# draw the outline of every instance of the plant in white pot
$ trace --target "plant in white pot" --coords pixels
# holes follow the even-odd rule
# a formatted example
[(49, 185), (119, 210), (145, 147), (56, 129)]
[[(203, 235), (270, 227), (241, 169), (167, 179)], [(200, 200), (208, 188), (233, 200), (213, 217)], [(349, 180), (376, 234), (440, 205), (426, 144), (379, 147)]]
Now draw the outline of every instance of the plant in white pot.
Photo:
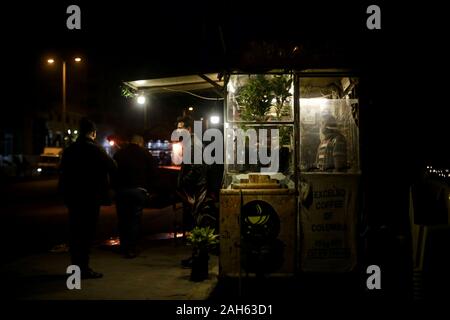
[(215, 232), (215, 228), (205, 227), (195, 227), (187, 237), (188, 244), (192, 245), (193, 249), (192, 263), (191, 276), (191, 281), (201, 281), (207, 279), (209, 274), (208, 270), (209, 254), (210, 250), (216, 247), (218, 243), (218, 236)]

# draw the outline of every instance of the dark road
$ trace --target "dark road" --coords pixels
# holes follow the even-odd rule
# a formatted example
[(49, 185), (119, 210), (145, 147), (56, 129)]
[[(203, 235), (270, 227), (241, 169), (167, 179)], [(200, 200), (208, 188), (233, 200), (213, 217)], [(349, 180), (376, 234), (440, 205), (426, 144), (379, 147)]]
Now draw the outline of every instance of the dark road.
[[(1, 186), (2, 201), (0, 205), (1, 229), (0, 241), (3, 253), (1, 258), (3, 262), (30, 254), (49, 251), (55, 246), (66, 243), (68, 239), (68, 216), (67, 211), (57, 191), (57, 179), (49, 179), (20, 182)], [(179, 217), (181, 210), (174, 211), (171, 205), (162, 209), (156, 209), (148, 208), (144, 210), (142, 230), (144, 236), (173, 231), (175, 226), (180, 222)], [(102, 206), (96, 236), (96, 242), (98, 243), (117, 236), (117, 220), (115, 206)]]

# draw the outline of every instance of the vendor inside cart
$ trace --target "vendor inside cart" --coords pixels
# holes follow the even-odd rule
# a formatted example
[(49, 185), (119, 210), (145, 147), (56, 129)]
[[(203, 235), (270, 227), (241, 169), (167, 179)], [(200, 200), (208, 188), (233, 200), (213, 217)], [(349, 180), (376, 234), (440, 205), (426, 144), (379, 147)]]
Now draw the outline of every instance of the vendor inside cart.
[(332, 114), (323, 114), (321, 122), (320, 134), (321, 140), (317, 152), (316, 165), (319, 170), (324, 171), (344, 171), (347, 167), (347, 154), (346, 139), (339, 131), (336, 119)]

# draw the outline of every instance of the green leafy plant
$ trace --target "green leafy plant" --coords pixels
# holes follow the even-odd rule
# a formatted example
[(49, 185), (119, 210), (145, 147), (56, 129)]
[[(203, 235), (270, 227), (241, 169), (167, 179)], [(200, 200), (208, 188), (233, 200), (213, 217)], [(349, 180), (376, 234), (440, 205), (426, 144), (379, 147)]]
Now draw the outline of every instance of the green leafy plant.
[(267, 114), (270, 110), (273, 97), (271, 86), (271, 82), (262, 75), (257, 75), (254, 77), (250, 78), (248, 82), (236, 91), (236, 100), (241, 108), (241, 119), (245, 121), (263, 121), (267, 120)]
[(289, 115), (289, 100), (292, 95), (290, 91), (292, 84), (293, 78), (285, 75), (275, 75), (271, 80), (260, 74), (253, 77), (251, 77), (247, 83), (238, 89), (236, 93), (236, 99), (241, 109), (241, 119), (245, 121), (265, 121), (274, 101), (274, 105), (276, 116), (276, 120), (281, 120), (283, 116)]
[(121, 94), (122, 96), (127, 98), (131, 98), (135, 97), (135, 91), (134, 93), (132, 89), (127, 86), (123, 86), (125, 85), (121, 86)]
[(194, 247), (194, 249), (198, 249), (200, 251), (213, 249), (218, 243), (218, 236), (215, 232), (215, 228), (205, 227), (195, 227), (187, 237), (188, 243)]
[(275, 104), (275, 108), (276, 116), (277, 120), (281, 120), (282, 116), (289, 115), (289, 104), (287, 104), (288, 100), (292, 95), (290, 91), (293, 79), (290, 77), (283, 75), (277, 75), (272, 78), (271, 84), (276, 103)]

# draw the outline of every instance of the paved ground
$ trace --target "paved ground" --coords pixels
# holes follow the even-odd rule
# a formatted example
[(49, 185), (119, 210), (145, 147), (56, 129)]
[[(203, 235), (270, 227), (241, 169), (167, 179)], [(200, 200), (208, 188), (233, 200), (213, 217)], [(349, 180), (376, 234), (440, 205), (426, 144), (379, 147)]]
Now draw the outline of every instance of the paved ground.
[(217, 283), (217, 275), (218, 271), (217, 256), (211, 256), (210, 263), (210, 278), (202, 282), (193, 282), (189, 280), (190, 274), (190, 269), (183, 269), (180, 265), (180, 261), (188, 256), (191, 250), (178, 240), (169, 239), (165, 240), (147, 240), (140, 256), (134, 259), (125, 259), (111, 247), (97, 246), (92, 253), (92, 268), (105, 274), (101, 279), (82, 280), (81, 290), (68, 290), (66, 286), (67, 276), (65, 272), (70, 260), (67, 252), (39, 254), (22, 258), (7, 264), (0, 268), (0, 273), (6, 276), (3, 286), (4, 290), (10, 293), (9, 298), (16, 299), (39, 300), (133, 300), (202, 300), (208, 298)]
[(211, 275), (210, 279), (200, 283), (189, 282), (190, 269), (182, 269), (179, 261), (190, 255), (190, 249), (177, 240), (177, 244), (173, 239), (159, 240), (154, 239), (167, 238), (168, 233), (178, 228), (181, 223), (181, 207), (179, 203), (175, 209), (170, 205), (163, 205), (158, 208), (145, 208), (142, 222), (143, 248), (141, 256), (131, 260), (125, 259), (111, 248), (102, 245), (109, 239), (117, 237), (117, 218), (115, 206), (102, 207), (97, 228), (95, 247), (92, 253), (92, 267), (105, 275), (103, 279), (84, 280), (80, 291), (71, 291), (66, 288), (66, 276), (65, 272), (70, 260), (67, 252), (51, 252), (56, 247), (68, 242), (68, 214), (57, 192), (57, 180), (44, 178), (8, 184), (0, 186), (2, 197), (0, 204), (0, 253), (0, 273), (2, 277), (2, 289), (10, 299), (62, 299), (66, 300), (119, 299), (127, 300), (148, 299), (154, 300), (161, 299), (173, 300), (184, 299), (206, 299), (217, 282), (217, 256), (212, 256), (210, 261)]
[[(149, 299), (153, 300), (206, 299), (216, 302), (239, 297), (256, 301), (278, 300), (329, 301), (340, 299), (351, 301), (373, 299), (389, 300), (409, 297), (410, 275), (404, 270), (409, 257), (398, 254), (403, 252), (398, 243), (387, 237), (377, 237), (370, 242), (377, 244), (371, 259), (363, 262), (363, 266), (379, 264), (383, 271), (383, 292), (369, 292), (365, 289), (366, 271), (363, 267), (357, 274), (340, 276), (308, 275), (284, 279), (243, 279), (240, 287), (237, 279), (223, 279), (217, 281), (217, 256), (211, 259), (211, 278), (201, 283), (189, 282), (189, 270), (181, 269), (180, 260), (189, 256), (189, 248), (170, 240), (154, 240), (160, 234), (173, 231), (181, 222), (181, 210), (168, 205), (158, 208), (149, 208), (144, 211), (143, 222), (144, 249), (142, 255), (134, 260), (126, 260), (110, 249), (98, 245), (117, 234), (117, 218), (114, 206), (102, 207), (96, 237), (97, 246), (92, 252), (92, 267), (106, 275), (103, 279), (83, 281), (81, 291), (68, 291), (65, 285), (67, 276), (65, 272), (69, 259), (67, 252), (53, 253), (51, 249), (60, 244), (66, 243), (68, 236), (67, 210), (56, 193), (56, 179), (43, 179), (0, 186), (2, 197), (0, 204), (0, 274), (2, 278), (2, 291), (10, 300), (15, 298), (31, 300), (38, 299), (88, 300), (95, 299)], [(435, 281), (441, 290), (428, 290), (440, 297), (448, 287), (448, 265), (436, 258), (434, 265), (439, 265), (429, 274), (436, 274)], [(432, 239), (434, 251), (445, 253), (448, 242), (448, 232), (445, 237), (439, 233)]]
[[(0, 262), (8, 262), (28, 255), (48, 252), (52, 247), (68, 241), (68, 213), (57, 191), (57, 179), (35, 180), (0, 186), (0, 193), (2, 197), (0, 204)], [(156, 208), (145, 208), (142, 223), (142, 231), (144, 235), (150, 235), (158, 233), (171, 231), (181, 225), (181, 207), (179, 203), (175, 211), (169, 204)], [(117, 236), (117, 217), (115, 205), (106, 207), (102, 207), (96, 233), (96, 240), (101, 241)]]

